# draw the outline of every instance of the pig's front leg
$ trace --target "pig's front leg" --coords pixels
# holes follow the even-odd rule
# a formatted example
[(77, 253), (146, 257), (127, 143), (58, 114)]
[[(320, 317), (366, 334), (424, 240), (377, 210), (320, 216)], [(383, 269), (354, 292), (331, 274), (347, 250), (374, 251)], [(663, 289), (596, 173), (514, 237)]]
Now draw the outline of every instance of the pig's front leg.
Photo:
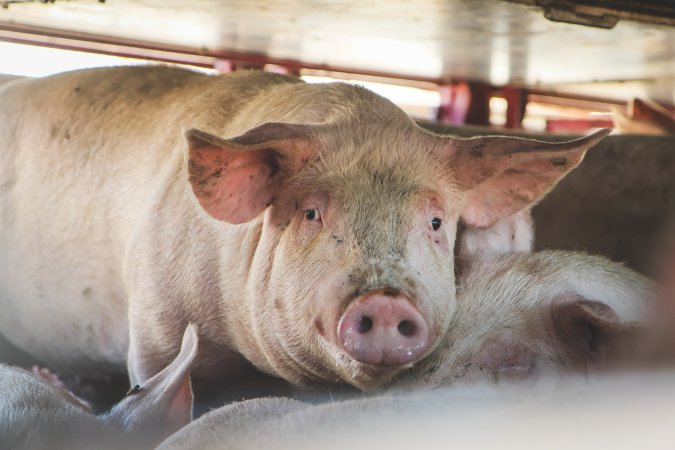
[(187, 319), (181, 319), (177, 314), (176, 307), (173, 312), (167, 311), (154, 295), (147, 293), (145, 295), (135, 294), (130, 297), (129, 304), (129, 343), (127, 359), (127, 366), (131, 386), (141, 385), (164, 368), (178, 353), (180, 349), (182, 331), (187, 325)]
[(198, 311), (190, 311), (176, 303), (163, 304), (157, 299), (153, 299), (152, 294), (146, 294), (143, 298), (131, 297), (129, 308), (129, 342), (127, 364), (131, 385), (142, 384), (163, 369), (179, 353), (182, 333), (188, 322), (194, 323), (199, 329), (200, 350), (193, 365), (192, 374), (198, 379), (197, 384), (211, 380), (236, 376), (250, 369), (250, 364), (237, 352), (233, 350), (221, 319), (222, 315), (210, 310), (205, 307), (200, 315)]

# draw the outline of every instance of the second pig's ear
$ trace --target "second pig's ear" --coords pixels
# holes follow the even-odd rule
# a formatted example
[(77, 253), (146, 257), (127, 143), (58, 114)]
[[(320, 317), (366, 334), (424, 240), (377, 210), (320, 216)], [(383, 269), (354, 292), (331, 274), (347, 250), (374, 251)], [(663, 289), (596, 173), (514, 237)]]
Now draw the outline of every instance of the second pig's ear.
[(452, 138), (449, 147), (449, 158), (450, 168), (458, 185), (466, 194), (466, 202), (461, 214), (462, 221), (471, 227), (486, 228), (507, 217), (535, 203), (554, 187), (558, 181), (581, 162), (587, 150), (608, 135), (611, 130), (605, 129), (586, 137), (566, 142), (553, 143), (521, 138), (500, 136), (490, 136), (465, 139)]
[(185, 331), (182, 342), (180, 352), (172, 362), (160, 372), (148, 380), (144, 385), (132, 388), (125, 398), (116, 405), (107, 413), (101, 416), (102, 420), (134, 435), (141, 434), (146, 438), (159, 441), (186, 425), (192, 420), (193, 396), (190, 375), (190, 371), (198, 350), (198, 338), (196, 326), (190, 323)]
[(186, 136), (188, 143), (188, 169), (189, 181), (196, 198), (207, 213), (216, 219), (235, 224), (245, 223), (255, 218), (270, 205), (274, 204), (288, 177), (300, 170), (315, 153), (315, 148), (310, 137), (310, 126), (278, 123), (267, 123), (255, 128), (240, 136), (232, 139), (221, 139), (205, 132), (193, 129), (187, 131)]
[(570, 302), (556, 305), (552, 309), (552, 317), (555, 331), (565, 351), (570, 355), (576, 367), (600, 367), (619, 363), (625, 358), (631, 358), (638, 350), (648, 335), (648, 331), (644, 325), (633, 323), (622, 322), (616, 313), (611, 307), (604, 303), (578, 297)]

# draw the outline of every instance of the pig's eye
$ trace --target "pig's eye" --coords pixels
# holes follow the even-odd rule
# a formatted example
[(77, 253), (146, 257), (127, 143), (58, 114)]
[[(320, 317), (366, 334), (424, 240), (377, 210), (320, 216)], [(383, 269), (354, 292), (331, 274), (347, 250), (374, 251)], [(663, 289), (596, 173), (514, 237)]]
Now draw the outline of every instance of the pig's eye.
[(443, 221), (439, 218), (436, 217), (432, 219), (431, 224), (434, 231), (437, 231), (441, 226), (442, 222)]
[(313, 221), (317, 221), (321, 219), (321, 216), (317, 208), (310, 208), (312, 209), (307, 209), (304, 211), (304, 215), (307, 220)]

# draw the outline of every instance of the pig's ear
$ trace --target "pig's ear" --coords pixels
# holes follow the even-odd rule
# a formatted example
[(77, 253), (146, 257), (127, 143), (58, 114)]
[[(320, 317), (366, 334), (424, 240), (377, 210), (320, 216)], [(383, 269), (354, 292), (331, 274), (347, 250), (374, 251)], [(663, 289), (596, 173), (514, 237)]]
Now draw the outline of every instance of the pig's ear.
[(555, 331), (563, 346), (572, 358), (573, 364), (581, 366), (603, 366), (618, 362), (624, 357), (629, 357), (644, 341), (648, 334), (646, 327), (642, 324), (622, 322), (614, 310), (606, 304), (598, 301), (588, 300), (577, 296), (574, 301), (554, 306), (552, 310), (552, 317)]
[(125, 431), (142, 432), (147, 437), (151, 435), (158, 440), (162, 439), (189, 423), (192, 419), (193, 396), (190, 375), (190, 371), (198, 350), (198, 338), (196, 326), (190, 323), (184, 333), (180, 352), (172, 362), (160, 372), (151, 378), (142, 386), (137, 386), (131, 389), (127, 396), (102, 417), (104, 421), (111, 423)]
[(310, 126), (276, 123), (267, 123), (251, 130), (236, 138), (224, 140), (199, 130), (191, 129), (186, 134), (189, 149), (188, 160), (189, 180), (196, 198), (207, 213), (216, 219), (235, 224), (247, 222), (255, 218), (268, 206), (274, 203), (289, 176), (300, 170), (313, 155), (315, 147), (310, 139)]
[(567, 142), (551, 143), (522, 138), (493, 136), (452, 140), (450, 162), (460, 188), (466, 191), (466, 203), (461, 215), (463, 222), (470, 226), (486, 228), (538, 201), (565, 175), (581, 162), (587, 150), (610, 133), (611, 129), (605, 129), (583, 138)]

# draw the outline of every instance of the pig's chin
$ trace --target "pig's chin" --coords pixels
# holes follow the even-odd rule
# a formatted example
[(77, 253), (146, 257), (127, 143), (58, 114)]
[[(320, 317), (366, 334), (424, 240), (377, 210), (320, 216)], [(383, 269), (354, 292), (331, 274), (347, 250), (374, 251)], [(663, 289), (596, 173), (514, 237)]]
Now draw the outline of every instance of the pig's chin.
[(383, 386), (401, 372), (409, 368), (411, 364), (399, 366), (383, 365), (370, 365), (357, 362), (352, 360), (339, 370), (340, 377), (346, 382), (363, 391), (369, 391), (377, 389)]

